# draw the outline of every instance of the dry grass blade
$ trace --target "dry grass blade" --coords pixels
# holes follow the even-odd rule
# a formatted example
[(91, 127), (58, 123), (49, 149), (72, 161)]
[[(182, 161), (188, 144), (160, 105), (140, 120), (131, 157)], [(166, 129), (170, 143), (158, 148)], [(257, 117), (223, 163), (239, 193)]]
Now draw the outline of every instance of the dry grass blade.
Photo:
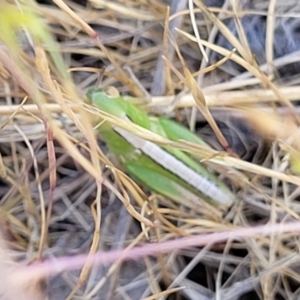
[[(170, 7), (167, 8), (166, 13), (164, 32), (164, 42), (162, 54), (170, 60), (172, 61), (174, 57), (174, 48), (171, 42), (172, 40), (176, 39), (176, 28), (182, 24), (183, 18), (179, 16), (175, 18), (169, 17), (169, 14), (176, 15), (180, 11), (186, 7), (187, 0), (180, 1), (172, 1)], [(162, 55), (159, 55), (158, 61), (157, 61), (154, 75), (153, 80), (151, 87), (151, 94), (155, 96), (161, 95), (165, 92), (166, 84), (167, 84), (169, 94), (173, 91), (174, 87), (171, 81), (172, 79), (168, 65), (165, 62)]]
[(208, 58), (204, 48), (201, 42), (201, 39), (197, 26), (194, 11), (193, 0), (190, 0), (188, 1), (190, 14), (191, 22), (199, 48), (201, 53), (202, 53), (203, 57), (207, 63), (208, 59)]
[(266, 36), (266, 58), (268, 66), (268, 74), (271, 75), (273, 74), (273, 67), (274, 51), (272, 46), (274, 41), (275, 19), (274, 21), (275, 16), (274, 16), (276, 4), (277, 0), (271, 0), (269, 4), (267, 21)]
[(237, 50), (240, 54), (248, 63), (252, 62), (252, 57), (248, 55), (250, 53), (249, 49), (250, 48), (246, 49), (244, 47), (226, 26), (211, 12), (209, 11), (202, 1), (196, 0), (195, 1), (196, 4), (205, 15), (214, 25), (218, 27), (218, 28), (228, 40), (233, 47), (237, 49)]
[[(110, 0), (57, 0), (51, 1), (4, 2), (0, 4), (0, 223), (0, 294), (8, 299), (166, 299), (172, 297), (189, 299), (238, 299), (245, 297), (268, 299), (298, 299), (300, 278), (299, 249), (300, 192), (299, 79), (299, 43), (300, 5), (296, 0), (284, 1), (186, 0), (182, 1)], [(188, 198), (180, 204), (147, 189), (123, 172), (122, 161), (110, 153), (108, 147), (96, 133), (95, 123), (98, 117), (157, 145), (175, 148), (190, 154), (214, 173), (235, 193), (237, 201), (226, 210), (191, 204)], [(191, 128), (212, 147), (206, 147), (181, 140), (174, 142), (132, 123), (98, 110), (85, 102), (86, 91), (96, 86), (119, 95), (135, 96), (134, 103), (143, 109), (163, 115)], [(224, 148), (234, 150), (238, 158), (223, 152)]]
[(208, 108), (203, 94), (192, 75), (188, 69), (178, 48), (178, 47), (175, 46), (176, 51), (183, 66), (184, 71), (184, 75), (181, 75), (172, 65), (171, 68), (174, 71), (190, 90), (198, 107), (200, 111), (206, 119), (209, 124), (213, 130), (219, 140), (221, 144), (224, 148), (225, 149), (231, 152), (231, 151), (227, 142), (225, 138), (219, 129)]

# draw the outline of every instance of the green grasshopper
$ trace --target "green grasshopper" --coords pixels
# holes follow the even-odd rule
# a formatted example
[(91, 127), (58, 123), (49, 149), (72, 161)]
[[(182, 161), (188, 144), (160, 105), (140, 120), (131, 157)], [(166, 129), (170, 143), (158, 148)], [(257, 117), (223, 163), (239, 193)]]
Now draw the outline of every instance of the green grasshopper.
[[(127, 131), (108, 122), (104, 122), (99, 128), (99, 132), (106, 143), (110, 152), (117, 156), (126, 173), (135, 179), (139, 183), (153, 191), (154, 191), (179, 203), (185, 203), (186, 199), (195, 203), (203, 200), (219, 207), (227, 207), (231, 206), (235, 198), (226, 186), (216, 177), (207, 171), (205, 167), (190, 156), (181, 150), (169, 147), (160, 147), (154, 143), (143, 139)], [(165, 138), (172, 141), (184, 140), (206, 146), (208, 147), (201, 139), (186, 128), (167, 118), (149, 116), (143, 111), (121, 97), (111, 97), (101, 90), (90, 90), (87, 95), (88, 99), (100, 110), (111, 115), (128, 120)]]

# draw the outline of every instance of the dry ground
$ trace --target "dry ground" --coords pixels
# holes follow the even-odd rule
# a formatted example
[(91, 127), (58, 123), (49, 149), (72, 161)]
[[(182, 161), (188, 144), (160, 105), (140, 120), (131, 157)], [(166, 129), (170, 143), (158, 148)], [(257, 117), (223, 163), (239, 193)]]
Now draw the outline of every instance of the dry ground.
[[(3, 299), (279, 299), (299, 299), (300, 265), (298, 232), (274, 232), (235, 238), (234, 232), (251, 226), (280, 224), (295, 221), (296, 226), (300, 220), (299, 190), (299, 87), (300, 6), (296, 0), (244, 1), (207, 1), (120, 0), (116, 1), (90, 0), (56, 1), (0, 1), (0, 223), (1, 228), (0, 291)], [(150, 113), (161, 114), (177, 120), (201, 136), (213, 148), (201, 151), (193, 145), (177, 144), (205, 161), (209, 168), (219, 175), (236, 195), (236, 204), (216, 218), (198, 209), (190, 210), (145, 190), (154, 207), (142, 204), (134, 195), (135, 186), (113, 167), (114, 160), (101, 138), (94, 135), (91, 108), (84, 103), (87, 90), (99, 86), (103, 88), (115, 87), (120, 94), (141, 98)], [(84, 254), (133, 248), (137, 245), (165, 242), (186, 236), (227, 232), (225, 240), (212, 240), (184, 249), (180, 243), (167, 253), (159, 253), (159, 247), (148, 256), (122, 262), (118, 251), (110, 258), (103, 253), (97, 264), (83, 266)], [(127, 194), (137, 216), (145, 216), (160, 226), (154, 229), (141, 223), (123, 202)], [(120, 190), (124, 197), (118, 197)]]

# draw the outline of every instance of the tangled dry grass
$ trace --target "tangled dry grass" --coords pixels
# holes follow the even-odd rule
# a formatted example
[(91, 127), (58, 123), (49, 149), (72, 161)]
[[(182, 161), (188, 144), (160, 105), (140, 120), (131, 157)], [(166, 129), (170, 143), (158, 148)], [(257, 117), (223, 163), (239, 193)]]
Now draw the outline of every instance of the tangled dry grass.
[[(0, 106), (0, 219), (1, 223), (0, 258), (0, 291), (3, 299), (261, 299), (299, 299), (300, 274), (298, 231), (300, 219), (299, 190), (299, 60), (300, 6), (296, 0), (242, 1), (181, 1), (143, 0), (31, 1), (1, 1), (0, 6)], [(174, 146), (189, 152), (203, 161), (223, 179), (236, 194), (237, 202), (224, 214), (213, 218), (197, 209), (189, 210), (183, 204), (179, 206), (160, 196), (146, 192), (152, 204), (148, 206), (136, 195), (138, 187), (118, 170), (100, 137), (95, 136), (93, 118), (101, 114), (84, 102), (87, 90), (100, 84), (102, 88), (115, 87), (120, 94), (141, 98), (149, 112), (174, 118), (204, 138), (213, 147), (204, 151), (192, 144), (177, 142)], [(179, 239), (177, 244), (167, 244), (170, 240), (199, 236), (203, 242), (196, 240), (186, 249)], [(122, 260), (123, 250), (135, 249), (138, 259)], [(102, 250), (98, 263), (91, 265), (85, 258)], [(296, 228), (280, 231), (275, 225), (293, 221)], [(158, 244), (144, 255), (134, 246)], [(158, 143), (167, 142), (150, 135), (144, 137)], [(251, 227), (266, 224), (251, 232)], [(176, 245), (166, 254), (169, 245)], [(113, 122), (122, 122), (107, 116)], [(267, 232), (260, 228), (271, 228)]]

